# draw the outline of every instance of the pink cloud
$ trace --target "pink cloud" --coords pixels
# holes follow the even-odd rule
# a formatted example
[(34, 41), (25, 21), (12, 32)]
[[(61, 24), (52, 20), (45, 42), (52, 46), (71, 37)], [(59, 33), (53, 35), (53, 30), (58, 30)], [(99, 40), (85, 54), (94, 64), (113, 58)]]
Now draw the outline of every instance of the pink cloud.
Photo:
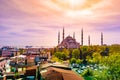
[[(82, 27), (84, 28), (85, 34), (85, 44), (87, 44), (87, 35), (91, 35), (93, 40), (93, 44), (99, 44), (99, 35), (102, 30), (108, 37), (112, 33), (112, 36), (119, 34), (119, 30), (120, 23), (119, 25), (120, 17), (120, 9), (119, 11), (120, 5), (119, 6), (120, 1), (118, 0), (117, 1), (111, 0), (102, 0), (99, 2), (95, 4), (91, 4), (93, 5), (84, 9), (78, 9), (74, 11), (73, 9), (64, 8), (64, 6), (63, 6), (59, 4), (59, 5), (51, 0), (23, 0), (25, 1), (17, 0), (11, 0), (7, 1), (3, 0), (0, 0), (0, 12), (1, 10), (0, 17), (0, 26), (5, 26), (10, 28), (7, 32), (7, 33), (3, 33), (0, 35), (5, 35), (2, 37), (8, 36), (11, 34), (6, 34), (9, 33), (19, 33), (18, 38), (16, 37), (15, 39), (13, 36), (11, 40), (15, 40), (15, 41), (20, 43), (19, 40), (24, 40), (23, 44), (28, 41), (32, 46), (32, 42), (34, 42), (33, 46), (34, 45), (38, 45), (37, 43), (39, 43), (39, 45), (43, 45), (49, 46), (50, 45), (54, 46), (57, 45), (57, 32), (60, 31), (62, 32), (63, 25), (65, 27), (66, 31), (66, 36), (70, 34), (71, 35), (74, 33), (72, 32), (76, 32), (76, 35), (77, 41), (81, 42), (80, 41), (80, 32)], [(106, 40), (106, 43), (111, 44), (114, 42), (107, 42), (107, 40), (112, 38), (114, 37), (109, 37)], [(119, 43), (120, 39), (119, 39), (115, 37), (113, 38), (118, 40), (114, 43)], [(28, 32), (30, 33), (26, 32), (23, 31), (27, 30), (29, 29), (34, 31)], [(20, 37), (19, 36), (24, 34), (26, 34), (26, 36)], [(97, 36), (98, 38), (94, 40), (94, 36)], [(38, 34), (33, 32), (36, 32), (35, 31), (40, 33)], [(118, 31), (116, 33), (116, 26)], [(51, 37), (53, 37), (56, 39), (51, 39)], [(47, 32), (45, 33), (41, 32), (43, 31)], [(1, 30), (3, 28), (1, 27), (0, 27)], [(34, 39), (32, 38), (34, 35)], [(113, 29), (112, 31), (110, 30)], [(42, 40), (41, 38), (42, 35)], [(8, 40), (7, 38), (6, 41)], [(25, 40), (28, 39), (30, 40)]]

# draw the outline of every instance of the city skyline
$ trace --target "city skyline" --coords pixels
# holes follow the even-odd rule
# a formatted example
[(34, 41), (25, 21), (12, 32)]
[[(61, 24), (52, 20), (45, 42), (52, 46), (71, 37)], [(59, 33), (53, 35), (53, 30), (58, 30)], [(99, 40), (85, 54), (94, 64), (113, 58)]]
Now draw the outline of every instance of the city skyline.
[[(81, 43), (81, 30), (83, 27), (84, 37), (84, 45), (88, 45), (88, 35), (90, 35), (90, 42), (94, 45), (100, 45), (101, 43), (101, 31), (103, 34), (104, 40), (104, 44), (109, 44), (107, 45), (116, 44), (120, 44), (120, 36), (119, 38), (120, 30), (120, 22), (119, 24), (120, 18), (120, 4), (119, 6), (120, 1), (108, 0), (91, 0), (91, 2), (90, 2), (86, 0), (59, 0), (35, 0), (37, 1), (31, 0), (27, 0), (23, 1), (19, 0), (0, 0), (0, 32), (1, 30), (0, 37), (0, 46), (10, 45), (11, 46), (24, 46), (28, 45), (37, 46), (56, 46), (58, 43), (58, 33), (59, 31), (62, 36), (62, 32), (63, 26), (65, 29), (65, 36), (66, 38), (69, 34), (70, 35), (72, 36), (75, 31), (75, 37), (77, 41)], [(61, 35), (60, 37), (60, 43), (62, 39)]]

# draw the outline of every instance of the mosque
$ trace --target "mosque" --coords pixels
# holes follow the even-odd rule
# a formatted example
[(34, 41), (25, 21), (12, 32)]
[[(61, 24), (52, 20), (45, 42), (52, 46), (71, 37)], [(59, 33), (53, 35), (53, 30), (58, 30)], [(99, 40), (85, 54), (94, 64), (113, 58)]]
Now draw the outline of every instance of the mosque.
[[(76, 41), (75, 37), (75, 33), (73, 33), (73, 37), (71, 36), (70, 35), (65, 38), (65, 31), (63, 27), (62, 40), (60, 43), (60, 32), (58, 32), (58, 43), (57, 47), (60, 48), (65, 48), (69, 49), (73, 48), (71, 49), (80, 48), (80, 46), (83, 46), (83, 29), (81, 29), (81, 45), (80, 43)], [(101, 33), (101, 47), (103, 44), (103, 33)], [(91, 44), (90, 39), (90, 34), (88, 37), (88, 46), (92, 45)]]

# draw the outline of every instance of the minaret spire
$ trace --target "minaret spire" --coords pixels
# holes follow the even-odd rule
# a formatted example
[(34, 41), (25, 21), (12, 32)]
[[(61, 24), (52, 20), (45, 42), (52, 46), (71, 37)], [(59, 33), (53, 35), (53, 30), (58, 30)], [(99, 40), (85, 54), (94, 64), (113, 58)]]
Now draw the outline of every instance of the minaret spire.
[(73, 34), (73, 39), (75, 39), (75, 31)]
[(81, 46), (83, 46), (83, 29), (82, 27), (81, 34)]
[(90, 34), (88, 37), (88, 46), (90, 46)]
[(63, 41), (64, 39), (64, 34), (65, 36), (64, 28), (63, 26)]
[(58, 33), (58, 46), (60, 43), (60, 30)]
[(101, 31), (101, 47), (103, 44), (103, 33)]

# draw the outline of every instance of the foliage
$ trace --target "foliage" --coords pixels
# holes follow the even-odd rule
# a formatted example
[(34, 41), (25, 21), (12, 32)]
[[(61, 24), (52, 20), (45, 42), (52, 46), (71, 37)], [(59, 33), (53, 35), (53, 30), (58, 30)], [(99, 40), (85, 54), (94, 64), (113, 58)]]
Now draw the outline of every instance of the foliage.
[(109, 52), (112, 53), (120, 53), (120, 45), (112, 45), (107, 47), (109, 47)]
[(71, 65), (73, 63), (76, 63), (76, 59), (75, 58), (71, 58), (70, 61)]
[(20, 76), (21, 75), (17, 72), (15, 72), (14, 77), (15, 78), (19, 78)]
[(86, 59), (88, 55), (90, 57), (91, 59), (93, 54), (97, 49), (96, 45), (95, 47), (93, 46), (92, 46), (83, 46), (81, 47), (82, 57), (84, 59)]
[(68, 56), (70, 51), (67, 49), (63, 49), (63, 51), (61, 51), (67, 55), (65, 56)]
[(110, 78), (110, 74), (109, 74), (107, 69), (99, 70), (100, 69), (96, 70), (93, 70), (89, 68), (88, 68), (85, 70), (84, 71), (81, 75), (83, 76), (85, 80), (109, 80)]
[(86, 56), (87, 61), (89, 61), (89, 64), (92, 60), (92, 64), (93, 63), (101, 64), (107, 67), (101, 72), (97, 71), (94, 71), (93, 77), (95, 78), (93, 80), (96, 78), (98, 80), (119, 80), (120, 78), (120, 45), (114, 45), (110, 46), (93, 46), (94, 48), (95, 49), (93, 54), (92, 55), (92, 59), (91, 56), (88, 55), (88, 52)]
[(52, 61), (54, 62), (58, 61), (56, 62), (61, 62), (58, 58), (53, 55), (52, 57)]
[(22, 54), (25, 52), (25, 49), (21, 48), (19, 50), (21, 55)]
[(93, 60), (92, 59), (90, 56), (87, 56), (86, 59), (89, 64), (91, 64)]
[(93, 54), (93, 62), (95, 63), (99, 63), (101, 61), (101, 57), (100, 53), (96, 53), (98, 52), (94, 53)]
[(96, 80), (109, 80), (110, 76), (108, 73), (108, 70), (105, 69), (101, 71), (100, 70), (96, 71), (94, 71), (94, 75), (93, 75)]
[(88, 68), (81, 74), (83, 77), (92, 76), (93, 76), (93, 71), (89, 68)]
[(107, 57), (104, 57), (102, 63), (107, 66), (108, 66), (108, 70), (109, 70), (112, 78), (115, 79), (120, 78), (120, 53), (112, 53), (114, 54)]
[(72, 53), (72, 57), (78, 59), (79, 59), (80, 53), (81, 52), (77, 49), (74, 49)]
[(105, 47), (107, 48), (102, 49), (100, 53), (102, 57), (103, 56), (108, 56), (109, 54), (109, 48)]
[[(102, 72), (98, 70), (98, 71), (88, 69), (83, 72), (82, 75), (85, 76), (91, 80), (92, 77), (92, 80), (119, 80), (120, 78), (120, 45), (103, 46), (95, 45), (93, 46), (82, 46), (78, 49), (64, 49), (60, 51), (56, 50), (58, 49), (55, 50), (54, 57), (55, 57), (59, 60), (65, 60), (69, 59), (69, 62), (72, 64), (73, 63), (81, 64), (81, 62), (87, 61), (87, 64), (93, 64), (104, 65), (106, 67)], [(85, 64), (84, 62), (83, 64)], [(69, 55), (69, 58), (68, 57)]]
[(83, 60), (77, 59), (76, 62), (77, 64), (81, 64)]
[(71, 58), (70, 61), (71, 65), (72, 64), (74, 63), (81, 64), (83, 60), (78, 59), (74, 58)]
[(67, 56), (67, 54), (63, 52), (57, 52), (53, 55), (56, 57), (61, 60), (66, 60)]

